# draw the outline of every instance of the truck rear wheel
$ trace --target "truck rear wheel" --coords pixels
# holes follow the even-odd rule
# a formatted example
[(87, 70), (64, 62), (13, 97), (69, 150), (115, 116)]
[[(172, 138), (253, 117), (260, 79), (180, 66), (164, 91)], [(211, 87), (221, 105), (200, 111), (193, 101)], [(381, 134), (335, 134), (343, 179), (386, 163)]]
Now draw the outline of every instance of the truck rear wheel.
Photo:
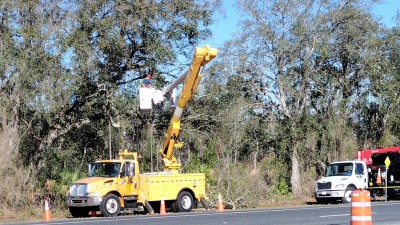
[(193, 197), (190, 193), (186, 191), (183, 191), (179, 193), (178, 198), (175, 203), (175, 209), (180, 212), (191, 212), (194, 206), (194, 202)]
[(87, 217), (89, 215), (89, 211), (91, 211), (87, 208), (83, 207), (69, 207), (69, 211), (72, 216), (75, 217)]
[(119, 215), (121, 207), (120, 200), (115, 194), (107, 194), (104, 198), (100, 206), (100, 210), (103, 216), (108, 217), (114, 217)]
[(346, 188), (344, 195), (342, 199), (342, 202), (345, 203), (350, 203), (351, 201), (351, 196), (352, 192), (356, 189), (354, 187), (350, 186)]

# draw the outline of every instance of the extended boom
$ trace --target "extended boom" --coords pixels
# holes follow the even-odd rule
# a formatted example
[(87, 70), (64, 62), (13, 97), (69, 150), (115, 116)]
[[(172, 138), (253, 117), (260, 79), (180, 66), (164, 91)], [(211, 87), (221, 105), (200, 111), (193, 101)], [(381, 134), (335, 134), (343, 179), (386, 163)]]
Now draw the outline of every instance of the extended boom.
[(177, 172), (180, 167), (180, 164), (177, 160), (173, 154), (174, 148), (179, 148), (183, 146), (182, 142), (177, 142), (180, 126), (180, 122), (183, 110), (188, 102), (193, 96), (196, 92), (202, 77), (201, 71), (207, 63), (217, 56), (217, 48), (209, 48), (209, 46), (205, 46), (204, 48), (196, 48), (194, 55), (194, 58), (189, 69), (180, 76), (168, 86), (164, 90), (164, 94), (171, 92), (173, 88), (177, 86), (184, 80), (184, 84), (172, 118), (170, 122), (169, 127), (165, 135), (165, 140), (163, 146), (160, 150), (160, 152), (163, 158), (163, 162), (165, 167), (165, 171)]

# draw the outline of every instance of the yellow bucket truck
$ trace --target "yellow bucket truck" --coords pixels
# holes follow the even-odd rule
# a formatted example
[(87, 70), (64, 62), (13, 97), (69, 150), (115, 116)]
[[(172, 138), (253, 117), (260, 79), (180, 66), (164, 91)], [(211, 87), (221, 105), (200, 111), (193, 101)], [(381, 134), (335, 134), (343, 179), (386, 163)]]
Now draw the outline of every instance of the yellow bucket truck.
[(206, 202), (205, 173), (180, 173), (180, 164), (173, 154), (173, 149), (182, 147), (183, 143), (177, 142), (180, 126), (181, 115), (186, 104), (195, 93), (202, 77), (201, 71), (207, 63), (217, 56), (217, 49), (206, 46), (202, 48), (196, 48), (190, 68), (180, 76), (162, 91), (151, 88), (139, 88), (140, 110), (144, 112), (149, 111), (154, 106), (162, 103), (164, 96), (172, 97), (174, 88), (184, 81), (180, 97), (176, 104), (174, 113), (165, 136), (165, 140), (160, 151), (164, 166), (164, 172), (148, 173), (140, 173), (138, 156), (137, 152), (119, 151), (119, 159), (101, 160), (89, 164), (89, 176), (75, 182), (70, 186), (67, 198), (67, 204), (72, 217), (87, 217), (91, 211), (100, 211), (103, 216), (108, 217), (116, 216), (123, 212), (129, 213), (140, 212), (153, 213), (158, 210), (163, 199), (166, 206), (177, 212), (189, 212), (200, 203), (208, 209)]

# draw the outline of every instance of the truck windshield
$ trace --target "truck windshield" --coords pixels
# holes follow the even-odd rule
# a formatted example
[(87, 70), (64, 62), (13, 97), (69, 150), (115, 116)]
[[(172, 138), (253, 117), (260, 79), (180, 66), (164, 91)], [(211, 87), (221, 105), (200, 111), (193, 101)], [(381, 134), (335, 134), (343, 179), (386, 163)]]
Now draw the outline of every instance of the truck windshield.
[(326, 176), (350, 176), (352, 175), (353, 167), (353, 163), (333, 163), (335, 164), (330, 164), (328, 167)]
[(119, 173), (121, 165), (121, 163), (109, 162), (106, 163), (102, 162), (101, 163), (97, 162), (95, 163), (91, 163), (89, 169), (89, 177), (117, 177)]

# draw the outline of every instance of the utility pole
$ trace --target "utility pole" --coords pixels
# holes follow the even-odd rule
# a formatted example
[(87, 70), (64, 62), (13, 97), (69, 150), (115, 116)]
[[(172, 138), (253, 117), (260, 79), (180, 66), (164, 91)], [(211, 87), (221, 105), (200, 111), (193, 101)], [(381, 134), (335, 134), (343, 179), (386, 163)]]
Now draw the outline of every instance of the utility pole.
[(109, 159), (112, 159), (112, 139), (111, 134), (112, 136), (111, 127), (111, 115), (109, 115)]

